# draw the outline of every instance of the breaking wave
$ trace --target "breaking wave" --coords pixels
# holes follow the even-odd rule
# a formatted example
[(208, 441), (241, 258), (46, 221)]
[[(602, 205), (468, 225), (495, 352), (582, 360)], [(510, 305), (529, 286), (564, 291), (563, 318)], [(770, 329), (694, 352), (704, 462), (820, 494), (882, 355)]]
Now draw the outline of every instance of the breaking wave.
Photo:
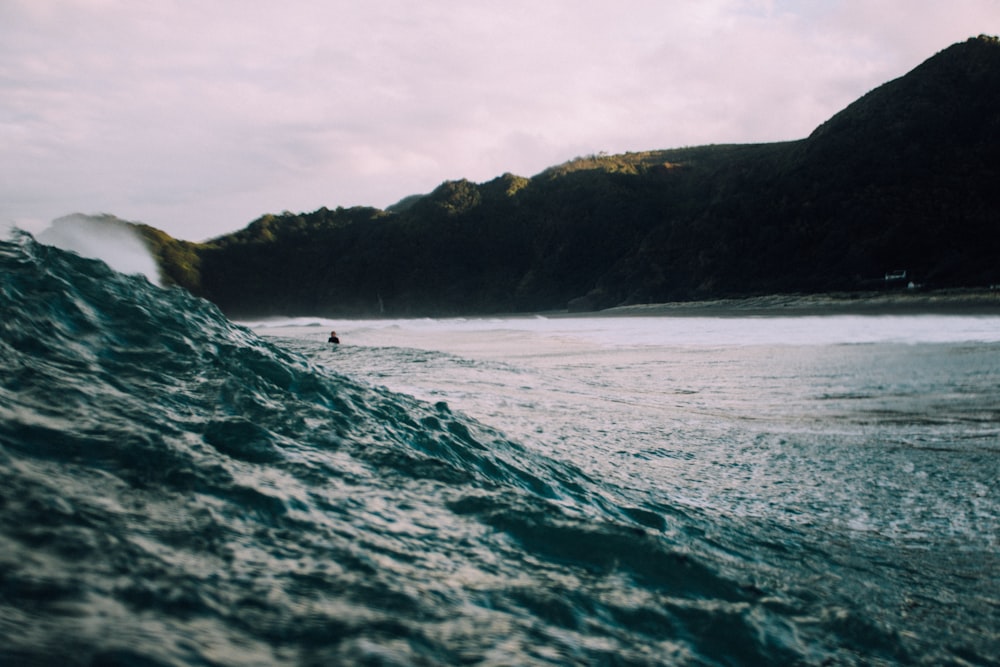
[[(230, 322), (213, 306), (178, 289), (160, 289), (139, 276), (117, 274), (104, 264), (39, 244), (21, 232), (0, 245), (0, 354), (0, 663), (14, 665), (486, 665), (823, 664), (915, 661), (906, 639), (885, 622), (810, 582), (825, 554), (808, 553), (793, 533), (775, 541), (766, 527), (628, 495), (564, 461), (546, 457), (453, 410), (445, 403), (426, 403), (332, 373)], [(960, 653), (971, 662), (984, 656), (965, 646)]]

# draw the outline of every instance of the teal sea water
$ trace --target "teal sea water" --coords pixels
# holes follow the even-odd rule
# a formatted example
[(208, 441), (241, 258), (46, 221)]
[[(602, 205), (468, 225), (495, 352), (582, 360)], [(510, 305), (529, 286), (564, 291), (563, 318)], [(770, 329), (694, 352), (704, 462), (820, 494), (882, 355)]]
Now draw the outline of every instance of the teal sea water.
[[(802, 318), (794, 320), (631, 319), (331, 322), (308, 320), (237, 325), (181, 290), (160, 288), (18, 234), (0, 245), (0, 665), (742, 665), (999, 664), (1000, 632), (1000, 318)], [(325, 343), (329, 328), (337, 328), (344, 344), (334, 349)]]

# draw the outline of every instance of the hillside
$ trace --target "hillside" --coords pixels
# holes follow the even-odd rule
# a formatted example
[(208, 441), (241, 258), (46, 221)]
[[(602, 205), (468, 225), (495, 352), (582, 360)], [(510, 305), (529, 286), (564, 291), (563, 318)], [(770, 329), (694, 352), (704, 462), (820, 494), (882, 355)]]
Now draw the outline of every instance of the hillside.
[(358, 208), (263, 216), (240, 231), (200, 245), (179, 241), (151, 228), (142, 228), (166, 278), (212, 300), (231, 316), (300, 315), (434, 315), (605, 308), (620, 305), (775, 294), (884, 289), (886, 272), (906, 271), (906, 280), (930, 287), (986, 286), (1000, 281), (1000, 40), (983, 36), (949, 47), (902, 77), (871, 91), (801, 140), (770, 144), (709, 146), (580, 158), (528, 178), (506, 174), (484, 183), (448, 181), (426, 196), (410, 197), (389, 209)]

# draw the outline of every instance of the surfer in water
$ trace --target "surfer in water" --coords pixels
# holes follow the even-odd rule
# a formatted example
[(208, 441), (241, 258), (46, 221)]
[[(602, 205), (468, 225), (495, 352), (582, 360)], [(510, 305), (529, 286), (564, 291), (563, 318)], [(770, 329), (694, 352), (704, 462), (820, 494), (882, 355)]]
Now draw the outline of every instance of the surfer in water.
[(328, 339), (328, 343), (337, 344), (341, 343), (340, 342), (338, 335), (337, 337), (336, 331), (331, 331)]

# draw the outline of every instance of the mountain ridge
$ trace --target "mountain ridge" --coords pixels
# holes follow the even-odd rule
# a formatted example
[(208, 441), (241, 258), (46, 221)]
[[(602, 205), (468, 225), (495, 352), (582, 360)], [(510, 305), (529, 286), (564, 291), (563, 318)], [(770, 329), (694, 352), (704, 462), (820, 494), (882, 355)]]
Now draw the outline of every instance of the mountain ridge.
[(905, 270), (908, 282), (946, 289), (1000, 284), (1000, 78), (1000, 39), (982, 35), (944, 49), (904, 75), (868, 92), (801, 139), (776, 143), (712, 145), (576, 158), (528, 178), (507, 173), (479, 185), (463, 179), (444, 182), (428, 194), (408, 197), (384, 210), (368, 207), (261, 216), (241, 230), (199, 244), (173, 239), (159, 230), (138, 224), (166, 279), (216, 303), (229, 315), (242, 317), (275, 315), (402, 316), (588, 310), (656, 302), (702, 300), (771, 294), (847, 292), (895, 287), (901, 282), (884, 277)]

